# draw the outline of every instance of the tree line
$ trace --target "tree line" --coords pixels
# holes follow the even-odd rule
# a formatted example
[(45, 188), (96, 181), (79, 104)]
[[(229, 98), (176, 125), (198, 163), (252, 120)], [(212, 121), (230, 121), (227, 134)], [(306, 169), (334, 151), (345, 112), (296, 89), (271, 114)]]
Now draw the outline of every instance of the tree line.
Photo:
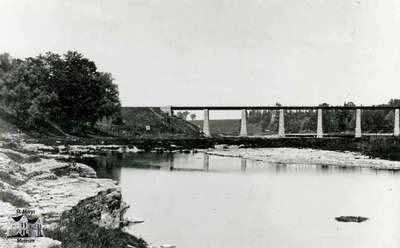
[(35, 128), (45, 123), (53, 123), (67, 130), (72, 130), (94, 126), (96, 122), (102, 119), (118, 115), (120, 110), (120, 103), (117, 85), (113, 83), (113, 79), (110, 73), (98, 71), (95, 63), (76, 51), (69, 51), (62, 55), (50, 52), (34, 57), (23, 59), (12, 58), (8, 53), (0, 54), (0, 107), (12, 115), (21, 126), (28, 128)]

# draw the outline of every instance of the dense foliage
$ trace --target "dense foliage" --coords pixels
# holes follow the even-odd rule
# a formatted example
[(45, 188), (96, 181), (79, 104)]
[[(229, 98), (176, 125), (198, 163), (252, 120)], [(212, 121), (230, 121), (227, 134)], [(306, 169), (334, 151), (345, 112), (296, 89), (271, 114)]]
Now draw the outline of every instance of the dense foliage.
[[(393, 110), (364, 110), (362, 113), (362, 126), (363, 132), (377, 133), (392, 132), (394, 125), (394, 115)], [(285, 116), (285, 127), (288, 133), (315, 133), (317, 122), (317, 114), (315, 110), (298, 110), (296, 111), (286, 111)], [(323, 124), (324, 132), (343, 132), (354, 131), (355, 123), (355, 115), (354, 111), (348, 110), (323, 110)], [(263, 131), (272, 131), (277, 130), (279, 115), (278, 111), (270, 110), (261, 111), (257, 110), (251, 110), (248, 114), (248, 119), (249, 123), (257, 124), (261, 125)], [(400, 106), (400, 99), (392, 99), (386, 104), (382, 104), (378, 106)], [(353, 102), (344, 103), (344, 106), (355, 106)], [(325, 103), (318, 106), (330, 106)]]
[(92, 126), (99, 120), (105, 117), (111, 117), (119, 112), (120, 104), (117, 87), (113, 82), (112, 74), (98, 71), (95, 63), (76, 52), (69, 51), (65, 55), (60, 55), (49, 52), (44, 55), (40, 55), (36, 57), (30, 57), (24, 60), (13, 59), (7, 54), (0, 55), (0, 93), (1, 105), (9, 110), (21, 124), (27, 127), (35, 127), (43, 123), (54, 123), (65, 129), (76, 129), (77, 127)]

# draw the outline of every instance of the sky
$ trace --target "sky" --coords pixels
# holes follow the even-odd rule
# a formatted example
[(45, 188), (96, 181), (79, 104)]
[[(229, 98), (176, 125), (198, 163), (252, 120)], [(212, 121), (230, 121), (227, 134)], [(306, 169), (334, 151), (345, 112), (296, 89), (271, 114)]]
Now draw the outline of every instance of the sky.
[(400, 1), (396, 0), (174, 0), (34, 0), (0, 0), (0, 52), (8, 52), (14, 57), (23, 58), (50, 51), (58, 53), (75, 50), (96, 62), (99, 70), (111, 72), (119, 87), (122, 106), (209, 105), (273, 105), (278, 102), (284, 105), (314, 105), (324, 102), (335, 105), (350, 101), (363, 105), (385, 103), (391, 98), (400, 97)]

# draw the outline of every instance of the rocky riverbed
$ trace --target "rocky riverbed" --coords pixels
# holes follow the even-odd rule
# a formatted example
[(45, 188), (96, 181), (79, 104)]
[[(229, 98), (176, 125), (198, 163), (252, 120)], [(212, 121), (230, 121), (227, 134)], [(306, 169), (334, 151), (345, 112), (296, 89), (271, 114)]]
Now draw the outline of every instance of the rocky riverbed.
[(236, 146), (217, 145), (215, 149), (201, 150), (204, 152), (209, 154), (223, 156), (240, 157), (248, 159), (267, 162), (271, 163), (286, 164), (326, 166), (334, 166), (346, 168), (357, 168), (355, 167), (369, 168), (381, 170), (400, 170), (400, 162), (374, 158), (355, 152), (343, 152), (324, 150), (292, 148), (253, 148), (249, 149), (245, 148), (240, 148)]
[[(45, 159), (37, 157), (37, 151), (23, 142), (13, 142), (11, 146), (9, 142), (1, 142), (0, 149), (0, 247), (110, 247), (147, 247), (147, 243), (142, 240), (124, 232), (123, 227), (130, 222), (124, 219), (124, 214), (128, 206), (123, 202), (120, 189), (113, 180), (96, 178), (96, 173), (92, 168), (84, 164), (60, 162), (53, 159)], [(17, 210), (27, 209), (42, 217), (44, 238), (35, 238), (34, 242), (22, 243), (10, 238), (6, 238), (6, 231), (9, 226), (10, 216), (16, 215)]]

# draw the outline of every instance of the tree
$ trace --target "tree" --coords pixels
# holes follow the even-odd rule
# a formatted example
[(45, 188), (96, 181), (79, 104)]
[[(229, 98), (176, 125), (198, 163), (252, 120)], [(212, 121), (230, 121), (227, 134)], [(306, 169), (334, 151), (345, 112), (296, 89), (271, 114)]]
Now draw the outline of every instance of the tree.
[(177, 112), (176, 116), (177, 114), (177, 118), (178, 117), (182, 119), (186, 120), (188, 116), (190, 113), (191, 112), (185, 111), (183, 112)]
[(190, 117), (193, 122), (196, 118), (196, 115), (197, 114), (194, 113), (190, 114)]
[(400, 106), (400, 99), (390, 99), (390, 101), (388, 103), (389, 106)]
[(77, 52), (70, 51), (61, 56), (50, 52), (33, 58), (28, 58), (20, 62), (9, 74), (4, 83), (4, 89), (0, 97), (4, 98), (5, 103), (12, 108), (16, 118), (24, 124), (28, 126), (34, 126), (43, 121), (48, 122), (54, 122), (66, 128), (74, 128), (89, 125), (93, 126), (97, 121), (104, 117), (110, 117), (119, 113), (120, 105), (117, 86), (113, 82), (111, 74), (97, 71), (96, 64)]
[(16, 67), (19, 60), (14, 59), (7, 53), (0, 54), (0, 106), (0, 107), (4, 107), (5, 103), (4, 104), (5, 100), (3, 96), (2, 98), (1, 96), (4, 95), (5, 87), (4, 85), (6, 80), (9, 75), (10, 72)]

